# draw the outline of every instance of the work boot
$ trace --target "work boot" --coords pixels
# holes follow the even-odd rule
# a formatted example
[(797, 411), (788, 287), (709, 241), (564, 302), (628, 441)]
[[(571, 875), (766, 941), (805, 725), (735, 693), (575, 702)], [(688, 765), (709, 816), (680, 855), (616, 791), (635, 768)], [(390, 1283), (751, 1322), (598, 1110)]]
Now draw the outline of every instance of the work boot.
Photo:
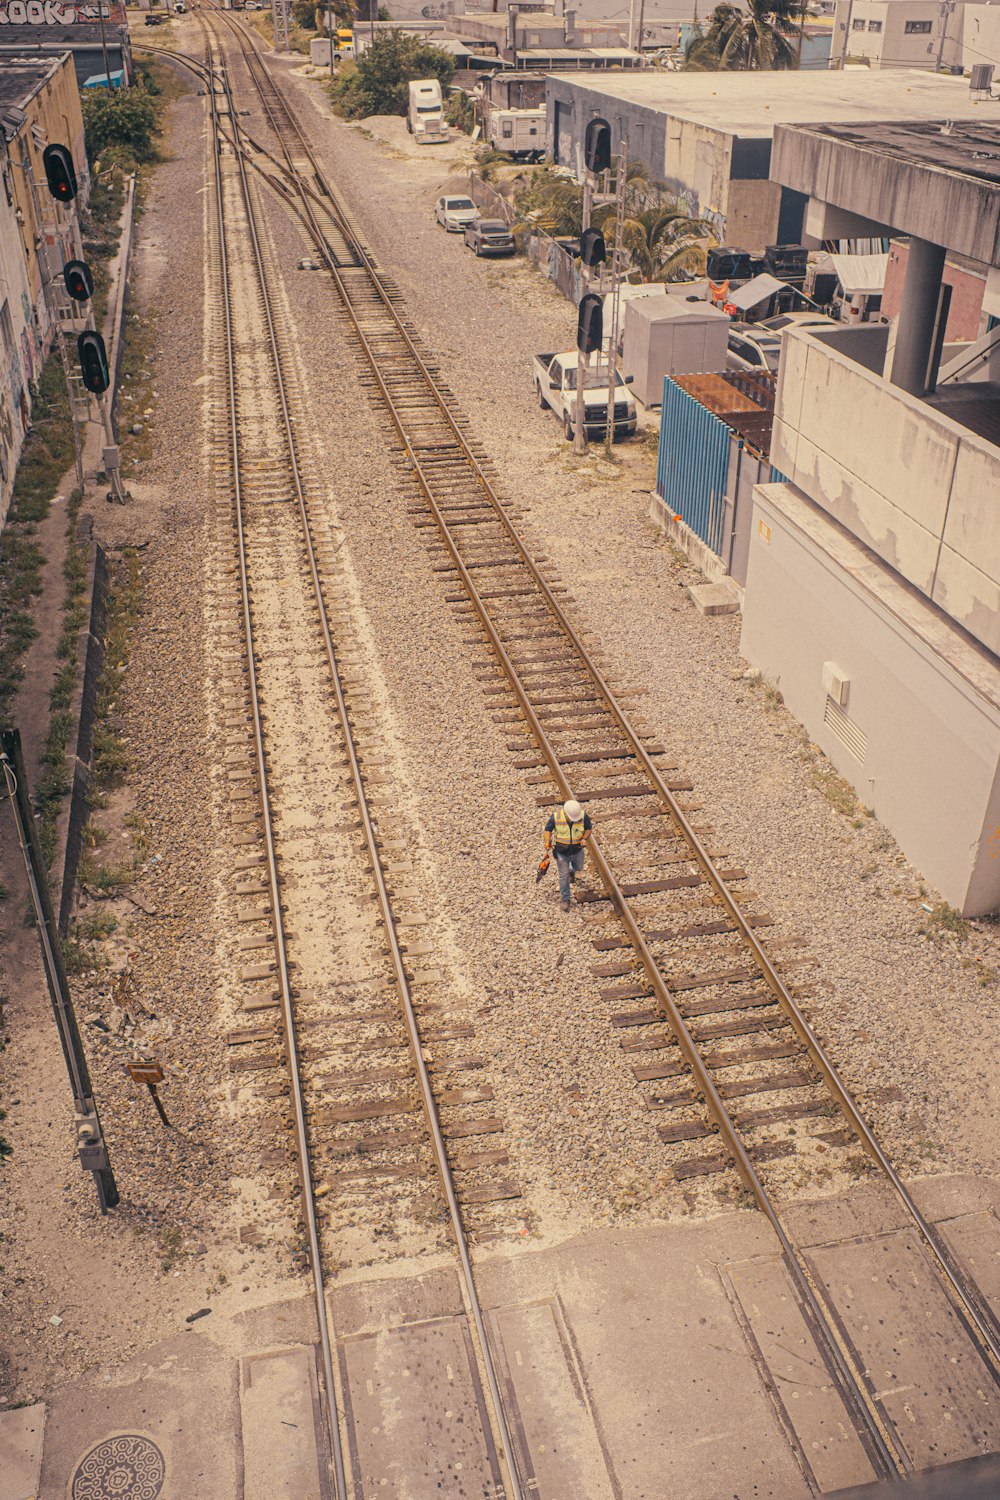
[(566, 912), (570, 911), (571, 904), (569, 900), (561, 900), (561, 906), (563, 911)]

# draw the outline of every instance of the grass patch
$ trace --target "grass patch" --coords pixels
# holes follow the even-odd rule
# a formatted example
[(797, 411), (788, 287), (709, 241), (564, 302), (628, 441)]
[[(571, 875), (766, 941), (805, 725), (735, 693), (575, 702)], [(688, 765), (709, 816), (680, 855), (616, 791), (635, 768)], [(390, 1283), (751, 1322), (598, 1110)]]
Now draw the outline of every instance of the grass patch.
[(92, 855), (88, 854), (81, 859), (78, 875), (78, 883), (92, 892), (108, 898), (118, 894), (133, 882), (134, 876), (134, 869), (132, 865), (105, 865), (95, 860)]
[(944, 900), (936, 903), (927, 911), (918, 929), (919, 934), (933, 941), (943, 941), (952, 938), (961, 943), (968, 935), (968, 922)]
[(111, 936), (118, 927), (118, 923), (115, 917), (96, 914), (89, 914), (76, 922), (76, 935), (79, 941), (92, 943), (102, 941)]
[(45, 520), (59, 484), (74, 460), (73, 434), (69, 401), (58, 356), (52, 354), (42, 370), (33, 404), (33, 428), (26, 437), (14, 484), (7, 520), (0, 538), (0, 717), (9, 721), (13, 701), (23, 677), (22, 657), (37, 633), (32, 617), (32, 601), (41, 592), (44, 557), (36, 539), (37, 527)]
[[(119, 387), (118, 406), (120, 416), (119, 433), (122, 465), (130, 464), (133, 469), (152, 457), (152, 419), (154, 376), (153, 359), (156, 343), (156, 324), (154, 316), (141, 316), (133, 310), (128, 310), (125, 322), (125, 350)], [(136, 435), (131, 432), (132, 425), (141, 425), (143, 430)]]
[(109, 592), (104, 664), (98, 686), (98, 698), (92, 760), (93, 782), (99, 792), (107, 792), (121, 785), (127, 774), (129, 763), (127, 751), (121, 736), (125, 691), (125, 673), (133, 636), (142, 608), (142, 584), (139, 557), (135, 549), (126, 549), (114, 572)]
[(82, 496), (80, 490), (73, 490), (67, 505), (67, 550), (62, 569), (66, 587), (63, 603), (63, 624), (56, 650), (57, 659), (61, 664), (50, 692), (50, 717), (49, 728), (41, 759), (41, 775), (35, 798), (41, 816), (39, 834), (43, 858), (47, 867), (51, 862), (55, 846), (56, 824), (62, 802), (71, 787), (66, 765), (66, 753), (76, 725), (71, 706), (77, 675), (77, 645), (79, 634), (87, 619), (86, 597), (87, 549), (76, 542), (76, 529)]

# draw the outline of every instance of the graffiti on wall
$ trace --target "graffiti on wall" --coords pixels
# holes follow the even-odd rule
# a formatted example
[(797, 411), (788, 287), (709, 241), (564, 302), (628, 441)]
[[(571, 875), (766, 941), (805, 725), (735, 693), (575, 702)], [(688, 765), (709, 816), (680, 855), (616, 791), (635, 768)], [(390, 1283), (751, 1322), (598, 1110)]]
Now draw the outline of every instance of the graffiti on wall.
[(0, 5), (0, 26), (59, 26), (96, 24), (102, 19), (123, 26), (127, 23), (124, 6), (115, 0), (111, 3), (97, 4), (80, 3), (76, 0), (65, 3), (60, 0), (8, 0)]

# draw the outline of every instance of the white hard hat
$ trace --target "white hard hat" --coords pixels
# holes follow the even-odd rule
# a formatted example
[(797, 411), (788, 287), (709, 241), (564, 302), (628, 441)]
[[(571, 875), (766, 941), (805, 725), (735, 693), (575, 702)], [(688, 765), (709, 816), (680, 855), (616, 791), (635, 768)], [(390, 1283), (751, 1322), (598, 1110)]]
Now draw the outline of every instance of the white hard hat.
[(579, 802), (575, 800), (569, 800), (564, 805), (563, 810), (568, 820), (573, 823), (581, 821), (584, 816), (584, 812), (583, 808)]

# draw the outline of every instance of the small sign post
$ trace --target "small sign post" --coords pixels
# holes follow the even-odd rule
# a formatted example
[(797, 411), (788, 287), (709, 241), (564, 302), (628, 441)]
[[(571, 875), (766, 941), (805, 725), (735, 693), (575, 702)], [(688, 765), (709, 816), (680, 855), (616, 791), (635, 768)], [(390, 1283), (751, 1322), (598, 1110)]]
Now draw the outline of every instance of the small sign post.
[(133, 1082), (146, 1084), (160, 1119), (165, 1127), (172, 1128), (168, 1119), (157, 1091), (157, 1087), (164, 1079), (163, 1067), (154, 1059), (126, 1064)]

